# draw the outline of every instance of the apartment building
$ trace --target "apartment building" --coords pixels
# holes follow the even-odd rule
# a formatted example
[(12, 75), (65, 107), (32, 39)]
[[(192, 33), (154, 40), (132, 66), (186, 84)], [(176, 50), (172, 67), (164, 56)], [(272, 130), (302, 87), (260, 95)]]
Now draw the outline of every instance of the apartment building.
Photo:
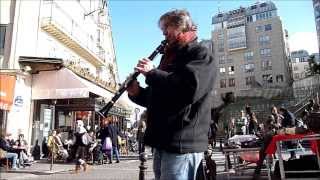
[(309, 65), (308, 61), (309, 57), (309, 53), (305, 50), (298, 50), (300, 51), (295, 51), (291, 52), (291, 60), (292, 68), (293, 80), (297, 80), (305, 78), (308, 75)]
[(270, 98), (279, 94), (288, 84), (291, 81), (289, 63), (289, 48), (287, 44), (288, 34), (283, 28), (281, 20), (277, 13), (277, 9), (274, 3), (269, 1), (264, 3), (259, 2), (247, 7), (243, 7), (214, 15), (212, 21), (213, 27), (212, 36), (212, 40), (214, 44), (214, 54), (218, 69), (218, 74), (215, 86), (215, 94), (218, 95), (231, 91), (241, 97), (261, 97)]
[[(102, 107), (104, 103), (110, 100), (118, 87), (119, 80), (114, 48), (112, 38), (111, 20), (109, 14), (107, 1), (101, 0), (70, 0), (66, 1), (56, 0), (35, 0), (31, 1), (17, 0), (1, 1), (1, 20), (0, 24), (1, 32), (0, 60), (1, 90), (0, 109), (1, 128), (5, 129), (15, 137), (22, 132), (29, 141), (41, 140), (48, 135), (51, 129), (58, 129), (67, 132), (73, 129), (75, 120), (82, 119), (88, 128), (93, 129), (100, 125), (102, 119), (94, 112)], [(112, 110), (110, 118), (123, 122), (130, 113), (130, 109), (121, 99)]]

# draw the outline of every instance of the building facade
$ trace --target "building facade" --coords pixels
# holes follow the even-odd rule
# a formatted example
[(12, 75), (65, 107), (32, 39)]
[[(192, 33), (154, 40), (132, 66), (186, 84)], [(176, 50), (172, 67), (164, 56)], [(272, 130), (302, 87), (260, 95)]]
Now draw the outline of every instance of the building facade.
[(219, 95), (230, 91), (234, 92), (236, 96), (249, 97), (264, 97), (269, 98), (278, 95), (291, 81), (289, 61), (289, 48), (287, 44), (288, 33), (283, 28), (281, 20), (277, 13), (277, 9), (274, 3), (270, 2), (257, 3), (246, 8), (242, 7), (228, 12), (216, 14), (212, 20), (213, 28), (212, 35), (212, 40), (214, 44), (214, 54), (218, 69), (218, 74), (215, 86), (215, 94)]
[(317, 36), (318, 42), (319, 54), (320, 52), (320, 0), (313, 0), (314, 13), (316, 26)]
[(309, 57), (309, 53), (305, 50), (298, 50), (300, 51), (295, 51), (291, 52), (291, 60), (292, 68), (293, 80), (296, 80), (294, 81), (307, 77), (309, 68), (309, 64), (308, 61)]
[[(111, 99), (118, 87), (119, 79), (112, 37), (111, 23), (107, 2), (99, 0), (82, 1), (76, 0), (63, 1), (57, 0), (42, 0), (35, 1), (13, 0), (9, 1), (1, 1), (1, 49), (0, 54), (1, 78), (14, 85), (5, 89), (1, 87), (1, 93), (7, 96), (0, 99), (0, 117), (2, 122), (1, 126), (15, 137), (22, 132), (31, 144), (37, 139), (40, 141), (49, 134), (51, 129), (59, 129), (66, 133), (73, 130), (75, 120), (82, 119), (89, 129), (94, 129), (99, 126), (102, 120), (95, 112)], [(130, 114), (130, 109), (121, 98), (111, 112), (108, 118), (112, 118), (121, 126), (125, 126), (123, 123)]]

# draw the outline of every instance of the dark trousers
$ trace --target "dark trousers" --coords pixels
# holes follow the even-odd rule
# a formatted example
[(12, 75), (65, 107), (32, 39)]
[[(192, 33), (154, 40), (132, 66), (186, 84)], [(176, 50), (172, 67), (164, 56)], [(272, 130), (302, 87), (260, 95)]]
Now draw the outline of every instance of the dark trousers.
[(259, 159), (257, 163), (257, 166), (255, 170), (255, 174), (260, 174), (263, 163), (264, 160), (267, 154), (265, 152), (268, 146), (271, 142), (274, 135), (275, 135), (273, 131), (270, 131), (270, 132), (265, 135), (264, 134), (263, 141), (261, 148), (259, 152)]
[(87, 150), (85, 146), (77, 146), (76, 149), (76, 164), (79, 165), (83, 164), (84, 161), (85, 163), (85, 156), (86, 150)]

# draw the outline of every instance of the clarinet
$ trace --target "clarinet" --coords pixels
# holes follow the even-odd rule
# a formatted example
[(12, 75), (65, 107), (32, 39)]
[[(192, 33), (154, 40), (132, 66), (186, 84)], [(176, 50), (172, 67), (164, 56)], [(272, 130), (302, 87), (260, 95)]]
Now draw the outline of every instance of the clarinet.
[[(119, 89), (115, 94), (111, 100), (102, 108), (96, 113), (105, 118), (110, 110), (113, 106), (115, 103), (126, 90), (129, 85), (137, 78), (140, 73), (141, 72), (136, 71), (128, 77), (121, 85)], [(151, 60), (152, 60), (156, 57), (158, 53), (162, 52), (167, 43), (166, 40), (163, 40), (160, 45), (156, 48), (156, 50), (152, 52), (152, 54), (147, 58)]]

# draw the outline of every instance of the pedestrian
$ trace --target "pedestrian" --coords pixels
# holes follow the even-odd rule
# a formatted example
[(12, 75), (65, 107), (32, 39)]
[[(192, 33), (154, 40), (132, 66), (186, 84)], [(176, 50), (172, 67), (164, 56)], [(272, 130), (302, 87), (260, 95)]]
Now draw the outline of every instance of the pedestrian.
[(137, 140), (139, 144), (137, 145), (139, 146), (138, 149), (139, 154), (143, 152), (145, 152), (144, 138), (146, 127), (147, 111), (145, 110), (141, 115), (140, 119), (138, 123)]
[(88, 170), (87, 169), (87, 164), (85, 161), (85, 157), (86, 149), (89, 143), (89, 138), (87, 138), (88, 135), (86, 130), (84, 127), (83, 121), (81, 120), (77, 120), (76, 123), (76, 131), (74, 135), (74, 139), (73, 144), (75, 146), (76, 158), (76, 169), (75, 167), (76, 174), (81, 168), (82, 165), (84, 171)]
[(49, 149), (48, 148), (47, 141), (46, 137), (43, 137), (42, 143), (41, 147), (43, 148), (41, 148), (43, 156), (41, 157), (43, 158), (47, 158), (49, 154)]
[(110, 162), (112, 163), (113, 157), (114, 154), (116, 157), (116, 163), (119, 163), (120, 162), (118, 146), (118, 139), (119, 131), (117, 127), (113, 125), (113, 120), (110, 120), (110, 122), (108, 126), (110, 134), (110, 136), (112, 143), (111, 158)]
[(273, 137), (276, 133), (276, 130), (278, 130), (279, 126), (278, 126), (275, 118), (273, 114), (269, 115), (265, 123), (264, 127), (265, 127), (263, 132), (262, 133), (262, 141), (261, 148), (259, 151), (259, 159), (253, 175), (253, 180), (258, 180), (260, 179), (261, 169), (264, 161), (267, 155), (266, 152), (267, 147), (268, 147), (271, 142)]
[(41, 154), (40, 145), (39, 147), (38, 139), (37, 139), (34, 146), (32, 151), (32, 155), (34, 160), (40, 160)]
[(276, 125), (280, 127), (281, 125), (282, 119), (284, 118), (278, 111), (277, 107), (276, 106), (272, 106), (271, 109), (271, 113), (273, 116), (275, 120), (275, 123), (278, 124)]
[(209, 128), (208, 137), (208, 141), (210, 146), (214, 149), (216, 146), (216, 135), (218, 130), (218, 126), (216, 122), (215, 121), (211, 121)]
[(103, 125), (101, 129), (99, 130), (97, 138), (101, 139), (102, 147), (102, 151), (106, 156), (107, 157), (109, 162), (107, 163), (111, 164), (112, 162), (112, 141), (110, 127), (109, 129), (110, 124), (110, 120), (106, 118), (103, 121)]
[(226, 121), (225, 126), (225, 134), (226, 140), (227, 140), (237, 134), (237, 130), (235, 117), (234, 119), (233, 117), (229, 120), (231, 121)]
[[(281, 127), (284, 128), (291, 128), (295, 127), (295, 117), (293, 113), (288, 110), (284, 107), (282, 107), (284, 106), (280, 107), (279, 112), (283, 117), (281, 124)], [(291, 149), (290, 154), (290, 159), (296, 159), (296, 155), (295, 150), (291, 150), (294, 149), (296, 147), (297, 143), (296, 141), (287, 141), (283, 144), (289, 149)]]
[(129, 98), (136, 103), (147, 108), (147, 124), (144, 143), (154, 148), (154, 157), (153, 168), (156, 180), (175, 179), (187, 180), (195, 179), (197, 170), (206, 150), (208, 146), (208, 132), (211, 119), (210, 111), (212, 106), (212, 100), (211, 93), (216, 73), (215, 63), (211, 54), (208, 49), (197, 41), (197, 27), (192, 20), (188, 11), (184, 10), (172, 10), (162, 15), (159, 20), (159, 25), (167, 42), (158, 68), (155, 68), (150, 60), (146, 58), (141, 59), (135, 69), (135, 70), (145, 75), (147, 88), (140, 87), (137, 81), (133, 81), (128, 88)]
[(249, 116), (248, 130), (248, 134), (258, 135), (259, 134), (258, 129), (258, 121), (256, 116), (254, 112), (252, 112)]
[(248, 134), (248, 119), (245, 111), (243, 110), (241, 110), (241, 116), (240, 121), (242, 125), (241, 128), (241, 134), (244, 135)]

